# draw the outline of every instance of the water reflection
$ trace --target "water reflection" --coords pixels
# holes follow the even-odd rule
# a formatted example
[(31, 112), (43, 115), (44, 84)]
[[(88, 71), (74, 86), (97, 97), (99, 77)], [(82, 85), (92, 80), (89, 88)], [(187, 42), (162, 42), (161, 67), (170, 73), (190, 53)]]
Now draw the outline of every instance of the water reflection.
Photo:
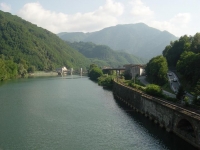
[(166, 147), (166, 149), (173, 150), (197, 150), (197, 148), (196, 148), (182, 139), (176, 135), (172, 133), (168, 133), (165, 129), (166, 128), (162, 128), (157, 124), (156, 124), (143, 115), (135, 111), (129, 107), (124, 103), (116, 98), (115, 97), (115, 101), (120, 108), (127, 114), (127, 116), (131, 118), (131, 120), (134, 120), (134, 124), (136, 121), (140, 126), (144, 127), (144, 131), (145, 129), (147, 133), (158, 140), (159, 140), (159, 144), (167, 146)]

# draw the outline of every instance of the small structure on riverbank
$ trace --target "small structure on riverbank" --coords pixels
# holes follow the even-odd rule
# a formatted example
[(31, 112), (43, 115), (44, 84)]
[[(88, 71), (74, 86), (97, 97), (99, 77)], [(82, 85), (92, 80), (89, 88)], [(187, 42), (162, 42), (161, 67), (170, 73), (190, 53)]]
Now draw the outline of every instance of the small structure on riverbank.
[(129, 75), (130, 77), (131, 75), (131, 79), (133, 79), (137, 76), (135, 75), (141, 76), (145, 74), (145, 68), (144, 70), (145, 66), (146, 65), (136, 64), (126, 64), (128, 65), (124, 65), (125, 71), (125, 73)]
[(58, 74), (58, 75), (62, 75), (67, 74), (67, 69), (64, 65), (62, 68), (57, 68), (56, 71)]

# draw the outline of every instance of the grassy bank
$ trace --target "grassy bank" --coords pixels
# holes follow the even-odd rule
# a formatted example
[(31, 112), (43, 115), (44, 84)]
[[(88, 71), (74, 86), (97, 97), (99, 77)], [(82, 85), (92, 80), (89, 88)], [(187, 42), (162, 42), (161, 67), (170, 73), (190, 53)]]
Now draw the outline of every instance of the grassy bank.
[(33, 73), (28, 75), (31, 76), (57, 76), (58, 74), (58, 73), (51, 71), (47, 72), (43, 71), (36, 71)]

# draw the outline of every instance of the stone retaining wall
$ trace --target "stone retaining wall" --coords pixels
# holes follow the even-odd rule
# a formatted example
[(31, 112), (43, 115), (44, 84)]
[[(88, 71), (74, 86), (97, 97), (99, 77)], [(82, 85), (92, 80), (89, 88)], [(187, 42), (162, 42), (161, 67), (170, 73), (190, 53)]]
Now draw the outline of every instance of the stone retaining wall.
[[(148, 95), (140, 91), (116, 82), (114, 82), (113, 91), (114, 94), (117, 99), (122, 101), (124, 102), (133, 109), (143, 114), (151, 120), (152, 120), (161, 127), (166, 129), (166, 131), (171, 132), (171, 131), (182, 138), (196, 147), (200, 148), (200, 115), (175, 105), (168, 102)], [(180, 126), (180, 121), (188, 123), (189, 128), (191, 124), (192, 130), (194, 130), (194, 134), (188, 133), (180, 128), (177, 127)]]

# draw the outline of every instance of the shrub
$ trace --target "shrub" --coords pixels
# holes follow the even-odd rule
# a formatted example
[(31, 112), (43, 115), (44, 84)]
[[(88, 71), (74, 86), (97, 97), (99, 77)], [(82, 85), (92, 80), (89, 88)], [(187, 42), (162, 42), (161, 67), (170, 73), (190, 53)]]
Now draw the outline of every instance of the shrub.
[(146, 87), (136, 84), (135, 84), (131, 82), (128, 84), (129, 86), (142, 91), (145, 91)]
[(184, 100), (185, 106), (189, 106), (189, 99), (186, 95), (184, 98)]
[(98, 79), (102, 74), (103, 76), (103, 73), (101, 69), (97, 67), (93, 67), (89, 72), (89, 76), (91, 80), (98, 80)]
[(98, 84), (102, 86), (111, 87), (112, 87), (114, 78), (114, 76), (112, 76), (105, 74), (107, 75), (103, 75), (98, 78)]
[(162, 90), (160, 86), (153, 84), (149, 84), (148, 86), (147, 84), (146, 90), (145, 90), (147, 94), (158, 97), (162, 97), (163, 93), (162, 95)]
[(199, 106), (200, 106), (200, 98), (196, 98), (198, 97), (196, 95), (193, 100), (193, 104)]

